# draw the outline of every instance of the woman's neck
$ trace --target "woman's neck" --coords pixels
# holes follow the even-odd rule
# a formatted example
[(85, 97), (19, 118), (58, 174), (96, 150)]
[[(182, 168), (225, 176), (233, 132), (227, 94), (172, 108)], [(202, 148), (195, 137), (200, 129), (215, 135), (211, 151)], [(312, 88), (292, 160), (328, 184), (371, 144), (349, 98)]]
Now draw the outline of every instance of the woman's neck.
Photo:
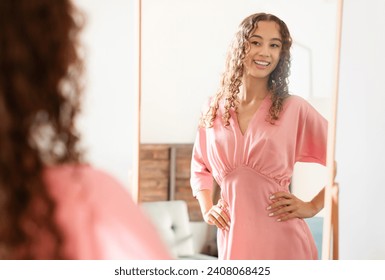
[(255, 79), (251, 79), (243, 78), (243, 85), (240, 89), (239, 96), (239, 101), (242, 103), (250, 103), (250, 102), (262, 100), (269, 94), (270, 90), (268, 89), (267, 82), (269, 80)]

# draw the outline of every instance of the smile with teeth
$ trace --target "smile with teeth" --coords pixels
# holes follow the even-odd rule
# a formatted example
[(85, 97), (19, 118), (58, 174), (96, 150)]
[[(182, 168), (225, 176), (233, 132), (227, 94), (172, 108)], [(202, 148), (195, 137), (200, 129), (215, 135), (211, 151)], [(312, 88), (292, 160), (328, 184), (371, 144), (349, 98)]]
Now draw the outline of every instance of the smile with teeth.
[(270, 65), (270, 62), (262, 61), (260, 61), (254, 60), (254, 63), (261, 66), (266, 66)]

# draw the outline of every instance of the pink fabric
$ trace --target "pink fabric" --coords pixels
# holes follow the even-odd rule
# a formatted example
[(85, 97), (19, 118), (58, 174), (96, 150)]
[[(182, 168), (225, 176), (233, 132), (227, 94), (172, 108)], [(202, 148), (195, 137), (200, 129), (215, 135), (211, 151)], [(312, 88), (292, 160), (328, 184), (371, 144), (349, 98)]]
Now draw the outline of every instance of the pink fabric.
[(66, 255), (73, 259), (170, 259), (169, 253), (157, 235), (155, 229), (140, 209), (132, 200), (129, 194), (120, 183), (106, 173), (85, 165), (77, 166), (63, 165), (49, 168), (45, 171), (44, 177), (49, 187), (49, 191), (57, 204), (57, 221), (64, 234)]
[(218, 230), (218, 247), (220, 259), (317, 259), (317, 251), (314, 240), (308, 227), (303, 219), (294, 219), (284, 222), (278, 222), (273, 218), (268, 216), (267, 207), (271, 202), (269, 196), (273, 193), (279, 191), (289, 192), (288, 188), (296, 161), (319, 163), (325, 165), (326, 160), (327, 132), (327, 122), (308, 102), (297, 96), (291, 96), (285, 101), (283, 110), (278, 121), (273, 125), (265, 121), (271, 104), (270, 95), (265, 98), (257, 111), (252, 118), (244, 135), (242, 134), (237, 121), (237, 114), (231, 110), (230, 127), (224, 127), (222, 121), (222, 113), (221, 108), (212, 128), (199, 128), (194, 147), (191, 169), (191, 184), (194, 196), (201, 190), (212, 188), (212, 175), (221, 187), (221, 196), (229, 205), (231, 221), (231, 226), (229, 231)]

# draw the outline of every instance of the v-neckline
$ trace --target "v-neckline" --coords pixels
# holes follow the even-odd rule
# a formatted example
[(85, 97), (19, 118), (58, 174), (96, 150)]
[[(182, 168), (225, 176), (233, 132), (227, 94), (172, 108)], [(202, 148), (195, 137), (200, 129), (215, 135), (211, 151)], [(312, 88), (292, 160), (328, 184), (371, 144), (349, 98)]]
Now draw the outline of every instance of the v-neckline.
[(267, 94), (263, 99), (261, 103), (253, 114), (248, 123), (246, 128), (244, 132), (242, 132), (241, 125), (240, 127), (238, 116), (236, 111), (234, 110), (232, 111), (234, 116), (234, 122), (240, 135), (243, 137), (247, 134), (250, 129), (250, 124), (253, 122), (257, 115), (259, 115), (266, 102), (270, 96), (272, 94)]

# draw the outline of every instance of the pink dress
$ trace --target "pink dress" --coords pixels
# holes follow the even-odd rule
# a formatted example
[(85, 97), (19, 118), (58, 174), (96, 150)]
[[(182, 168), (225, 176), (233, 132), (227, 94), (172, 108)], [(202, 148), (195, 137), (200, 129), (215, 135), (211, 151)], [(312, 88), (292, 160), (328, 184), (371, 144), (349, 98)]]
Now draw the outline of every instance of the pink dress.
[[(169, 253), (156, 233), (155, 229), (140, 209), (132, 200), (128, 192), (114, 178), (103, 172), (86, 165), (75, 166), (71, 165), (62, 165), (45, 169), (44, 177), (51, 195), (57, 204), (57, 211), (56, 216), (57, 222), (64, 235), (65, 241), (65, 253), (71, 259), (170, 259)], [(39, 249), (44, 251), (44, 246), (50, 246), (44, 242)]]
[(293, 219), (283, 222), (277, 222), (275, 218), (269, 217), (266, 208), (272, 202), (269, 198), (272, 193), (280, 191), (290, 192), (288, 188), (292, 176), (294, 165), (298, 161), (319, 163), (325, 165), (326, 159), (327, 133), (327, 122), (307, 101), (297, 96), (291, 96), (286, 99), (279, 120), (273, 125), (266, 121), (271, 103), (270, 94), (264, 100), (250, 121), (247, 130), (242, 134), (237, 121), (237, 114), (231, 110), (230, 126), (223, 127), (221, 108), (211, 128), (199, 128), (194, 146), (191, 169), (191, 184), (194, 196), (202, 189), (211, 189), (213, 176), (221, 188), (221, 196), (229, 205), (231, 224), (229, 231), (219, 230), (217, 236), (219, 259), (317, 259), (317, 251), (313, 237), (304, 219)]

